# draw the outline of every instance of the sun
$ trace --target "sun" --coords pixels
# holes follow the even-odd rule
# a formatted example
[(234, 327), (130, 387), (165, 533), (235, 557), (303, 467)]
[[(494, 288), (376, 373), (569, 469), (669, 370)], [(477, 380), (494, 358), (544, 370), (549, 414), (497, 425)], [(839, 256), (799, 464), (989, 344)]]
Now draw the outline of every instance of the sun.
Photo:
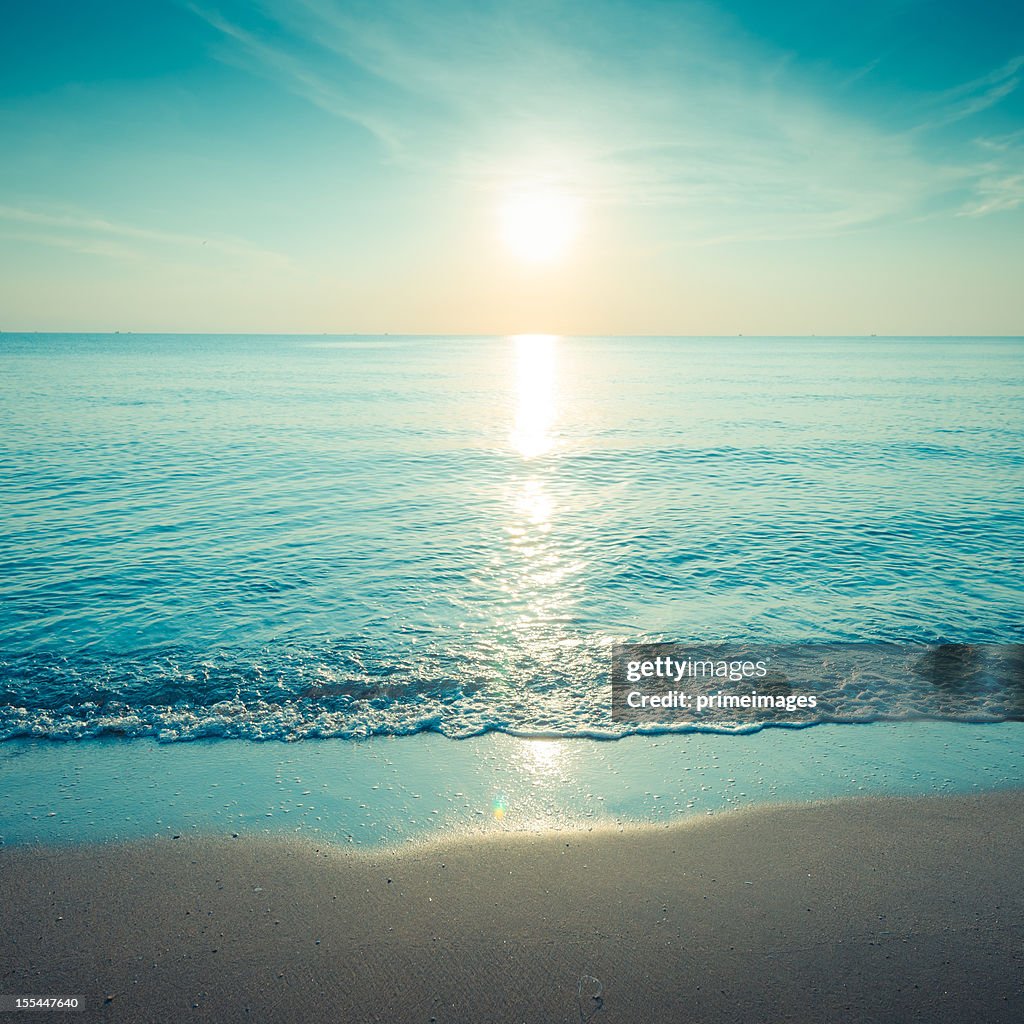
[(567, 254), (578, 233), (581, 204), (577, 198), (560, 192), (541, 190), (526, 190), (509, 195), (499, 209), (501, 238), (513, 255), (525, 262), (535, 264), (549, 264), (561, 261)]

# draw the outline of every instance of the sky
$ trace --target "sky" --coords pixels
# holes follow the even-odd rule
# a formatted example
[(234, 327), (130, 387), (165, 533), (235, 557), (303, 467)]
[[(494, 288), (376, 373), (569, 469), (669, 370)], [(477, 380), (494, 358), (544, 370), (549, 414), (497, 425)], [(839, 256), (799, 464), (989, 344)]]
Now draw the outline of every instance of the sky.
[(620, 0), (577, 2), (237, 0), (35, 0), (4, 4), (0, 53), (0, 330), (476, 334), (809, 334), (1020, 335), (1024, 328), (1024, 5), (973, 0), (864, 0), (844, 6), (812, 2)]

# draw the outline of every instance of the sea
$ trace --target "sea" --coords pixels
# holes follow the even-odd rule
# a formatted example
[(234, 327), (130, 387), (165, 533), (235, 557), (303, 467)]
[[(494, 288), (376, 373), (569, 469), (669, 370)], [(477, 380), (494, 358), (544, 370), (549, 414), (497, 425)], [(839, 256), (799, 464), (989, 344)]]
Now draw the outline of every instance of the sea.
[[(1024, 719), (1024, 342), (1016, 338), (816, 338), (252, 336), (3, 333), (0, 350), (0, 740), (147, 737), (166, 743), (216, 737), (277, 741), (434, 733), (454, 739), (497, 733), (554, 739), (911, 720), (993, 722)], [(614, 644), (659, 642), (860, 647), (861, 670), (820, 681), (815, 713), (766, 723), (621, 721), (611, 714), (609, 659)], [(892, 644), (944, 651), (975, 666), (950, 686), (870, 653)]]
[[(654, 826), (759, 804), (869, 796), (942, 795), (1024, 786), (1024, 340), (1009, 338), (807, 338), (267, 336), (0, 333), (0, 845), (271, 834), (362, 846), (387, 846), (479, 831)], [(615, 652), (645, 686), (692, 689), (694, 683), (643, 678), (643, 658), (667, 652), (693, 665), (702, 652), (771, 664), (772, 683), (711, 679), (705, 693), (766, 692), (815, 704), (752, 718), (728, 708), (697, 716), (616, 705)]]

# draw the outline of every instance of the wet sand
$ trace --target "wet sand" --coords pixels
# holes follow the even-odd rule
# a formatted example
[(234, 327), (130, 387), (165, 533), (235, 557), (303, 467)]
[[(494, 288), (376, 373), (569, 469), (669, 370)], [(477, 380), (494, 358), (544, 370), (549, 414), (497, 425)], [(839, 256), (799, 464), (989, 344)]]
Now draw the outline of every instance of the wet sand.
[(527, 834), (502, 832), (368, 853), (284, 839), (188, 838), (103, 846), (16, 847), (0, 850), (1, 995), (81, 995), (86, 1011), (47, 1019), (133, 1021), (531, 1022), (869, 1022), (1020, 1022), (1024, 1013), (1024, 794), (1017, 790), (972, 797), (881, 798), (753, 809), (676, 825)]

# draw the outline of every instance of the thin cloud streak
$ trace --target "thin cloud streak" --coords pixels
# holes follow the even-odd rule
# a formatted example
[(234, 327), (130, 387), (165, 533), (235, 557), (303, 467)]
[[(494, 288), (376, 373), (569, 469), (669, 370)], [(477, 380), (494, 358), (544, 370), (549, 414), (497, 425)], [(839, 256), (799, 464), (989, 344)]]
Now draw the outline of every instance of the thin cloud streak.
[(331, 85), (329, 81), (304, 64), (302, 60), (267, 42), (215, 11), (190, 3), (187, 8), (237, 46), (237, 51), (220, 51), (217, 55), (222, 61), (282, 83), (288, 89), (327, 113), (349, 121), (363, 128), (394, 155), (400, 153), (403, 147), (381, 119), (373, 117), (371, 110), (351, 101), (345, 92)]
[(136, 251), (95, 240), (97, 235), (101, 240), (111, 236), (155, 243), (159, 245), (190, 248), (203, 248), (229, 256), (279, 263), (287, 262), (285, 257), (272, 251), (253, 246), (243, 241), (170, 232), (110, 221), (97, 215), (78, 213), (54, 213), (4, 205), (0, 205), (0, 220), (34, 226), (44, 229), (60, 229), (79, 232), (85, 237), (81, 240), (55, 235), (45, 230), (35, 234), (22, 236), (42, 243), (77, 249), (81, 252), (120, 258), (133, 258), (140, 254)]
[(1020, 84), (1021, 78), (1019, 73), (1024, 66), (1024, 55), (1020, 55), (990, 73), (939, 94), (935, 101), (939, 111), (934, 117), (924, 123), (921, 127), (929, 130), (958, 122), (987, 110), (1014, 92)]
[(57, 235), (47, 232), (13, 231), (0, 228), (0, 238), (10, 241), (34, 245), (40, 245), (72, 251), (82, 255), (97, 256), (120, 260), (129, 260), (136, 259), (140, 256), (139, 252), (117, 243), (100, 240), (92, 241)]

